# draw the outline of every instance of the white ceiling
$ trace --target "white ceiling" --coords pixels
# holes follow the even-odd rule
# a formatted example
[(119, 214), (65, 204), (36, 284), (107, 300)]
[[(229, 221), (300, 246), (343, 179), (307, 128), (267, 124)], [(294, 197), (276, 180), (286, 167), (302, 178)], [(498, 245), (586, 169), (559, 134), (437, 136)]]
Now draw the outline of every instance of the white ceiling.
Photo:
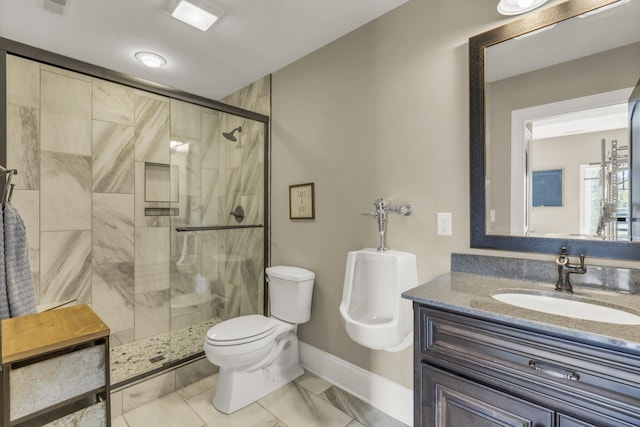
[(552, 116), (542, 119), (532, 121), (532, 138), (535, 140), (604, 131), (615, 129), (624, 129), (628, 127), (628, 103), (620, 103), (622, 104), (607, 105), (584, 110), (572, 111), (564, 114)]
[[(129, 74), (212, 99), (219, 99), (289, 64), (408, 1), (400, 0), (211, 0), (225, 15), (206, 32), (202, 32), (170, 17), (164, 10), (170, 0), (68, 0), (63, 16), (43, 9), (43, 0), (0, 0), (0, 36), (112, 70)], [(134, 59), (134, 53), (141, 50), (152, 51), (166, 58), (169, 64), (159, 69), (148, 69)]]

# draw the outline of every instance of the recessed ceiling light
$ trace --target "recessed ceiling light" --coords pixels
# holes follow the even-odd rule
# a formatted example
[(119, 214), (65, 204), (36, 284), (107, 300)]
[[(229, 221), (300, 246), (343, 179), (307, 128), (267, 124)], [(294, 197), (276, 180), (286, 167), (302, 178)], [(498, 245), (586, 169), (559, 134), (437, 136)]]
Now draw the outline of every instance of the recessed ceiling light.
[(151, 52), (144, 51), (140, 51), (135, 53), (135, 57), (143, 64), (148, 67), (157, 68), (166, 65), (167, 62), (166, 59), (159, 55)]
[(498, 12), (503, 15), (515, 15), (524, 13), (532, 10), (544, 4), (548, 0), (500, 0), (500, 1), (497, 7)]
[(167, 12), (171, 14), (173, 17), (202, 31), (206, 31), (223, 13), (222, 11), (214, 6), (207, 0), (179, 0), (170, 2)]

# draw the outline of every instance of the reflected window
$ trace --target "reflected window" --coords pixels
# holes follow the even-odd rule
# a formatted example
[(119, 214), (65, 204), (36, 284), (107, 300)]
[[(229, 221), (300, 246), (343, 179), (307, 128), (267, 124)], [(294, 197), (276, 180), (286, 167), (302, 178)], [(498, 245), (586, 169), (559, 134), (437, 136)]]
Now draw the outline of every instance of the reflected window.
[[(625, 240), (629, 240), (629, 223), (628, 219), (629, 205), (629, 170), (623, 170), (616, 173), (615, 180), (611, 179), (612, 175), (605, 167), (604, 171), (600, 164), (583, 164), (580, 168), (581, 189), (580, 198), (581, 205), (580, 212), (580, 235), (599, 236), (605, 239), (614, 238)], [(616, 187), (609, 190), (608, 186), (612, 181)]]

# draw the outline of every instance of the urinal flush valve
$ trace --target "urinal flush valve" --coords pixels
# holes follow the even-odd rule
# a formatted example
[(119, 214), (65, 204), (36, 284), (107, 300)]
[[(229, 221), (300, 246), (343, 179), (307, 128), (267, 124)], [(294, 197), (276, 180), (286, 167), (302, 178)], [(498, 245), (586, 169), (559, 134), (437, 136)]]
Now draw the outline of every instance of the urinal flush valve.
[(375, 209), (374, 212), (368, 213), (364, 213), (361, 215), (366, 215), (375, 218), (378, 226), (379, 242), (378, 251), (384, 251), (388, 250), (386, 243), (386, 229), (387, 215), (390, 213), (394, 213), (406, 216), (411, 215), (412, 209), (410, 204), (393, 205), (387, 200), (381, 198), (375, 200), (373, 204)]

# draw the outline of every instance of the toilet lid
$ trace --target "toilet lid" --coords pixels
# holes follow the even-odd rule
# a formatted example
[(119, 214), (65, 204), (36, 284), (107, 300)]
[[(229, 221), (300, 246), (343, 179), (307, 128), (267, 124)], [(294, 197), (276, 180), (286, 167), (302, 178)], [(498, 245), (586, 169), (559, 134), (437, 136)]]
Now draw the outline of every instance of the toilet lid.
[(310, 280), (315, 278), (315, 274), (312, 272), (303, 268), (290, 266), (273, 266), (267, 268), (265, 270), (268, 277), (274, 278), (278, 278), (293, 281), (303, 281)]
[(213, 345), (235, 345), (255, 341), (263, 338), (273, 333), (275, 328), (276, 323), (272, 318), (268, 318), (262, 315), (246, 315), (224, 321), (210, 328), (207, 333), (207, 341)]

